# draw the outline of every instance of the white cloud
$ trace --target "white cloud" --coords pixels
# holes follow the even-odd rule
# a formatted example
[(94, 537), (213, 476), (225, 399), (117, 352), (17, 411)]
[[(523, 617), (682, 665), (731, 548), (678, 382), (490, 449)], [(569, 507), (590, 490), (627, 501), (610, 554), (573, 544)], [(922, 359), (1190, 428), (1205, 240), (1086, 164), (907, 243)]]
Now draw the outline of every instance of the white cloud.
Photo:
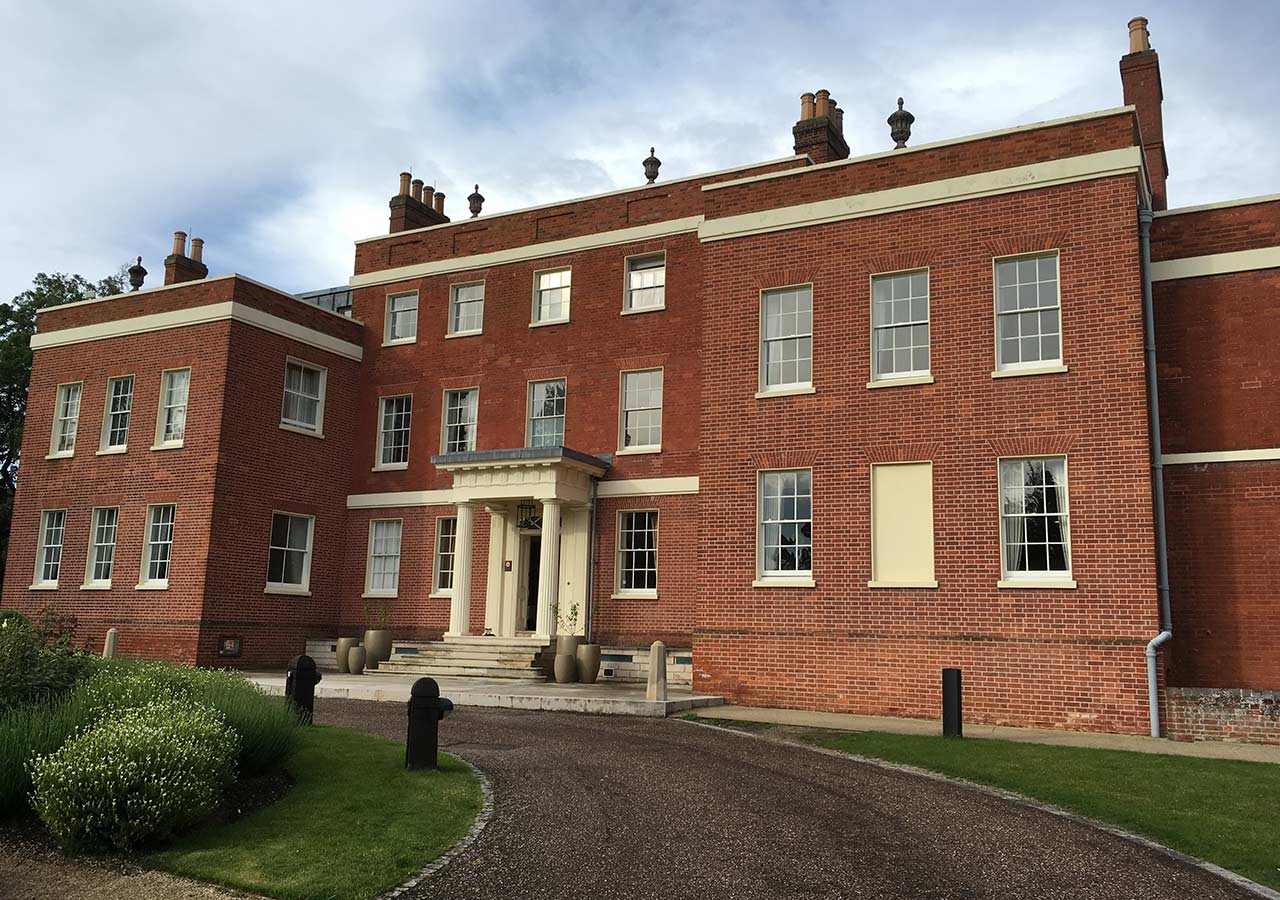
[[(227, 3), (178, 4), (154, 1), (127, 10), (91, 3), (30, 4), (9, 13), (0, 40), (6, 88), (0, 95), (0, 119), (13, 127), (0, 149), (0, 183), (7, 209), (0, 221), (0, 297), (21, 291), (38, 270), (69, 270), (97, 277), (141, 252), (155, 282), (173, 230), (187, 227), (206, 239), (206, 258), (215, 272), (234, 269), (294, 291), (342, 283), (351, 271), (352, 240), (384, 231), (398, 172), (409, 166), (446, 193), (451, 216), (466, 216), (466, 196), (478, 181), (488, 213), (641, 183), (641, 161), (655, 145), (667, 178), (785, 155), (801, 92), (828, 86), (846, 110), (846, 130), (855, 154), (889, 148), (887, 117), (900, 93), (917, 117), (913, 144), (1121, 104), (1117, 58), (1126, 49), (1125, 22), (1101, 0), (1027, 15), (1026, 7), (941, 5), (902, 0), (886, 11), (880, 4), (726, 2), (645, 4), (470, 2), (466, 4)], [(1256, 5), (1206, 18), (1192, 5), (1168, 3), (1149, 14), (1164, 69), (1171, 198), (1179, 205), (1280, 190), (1273, 98), (1280, 86), (1264, 36), (1275, 31), (1276, 8)], [(1255, 25), (1242, 35), (1233, 24), (1242, 15)]]

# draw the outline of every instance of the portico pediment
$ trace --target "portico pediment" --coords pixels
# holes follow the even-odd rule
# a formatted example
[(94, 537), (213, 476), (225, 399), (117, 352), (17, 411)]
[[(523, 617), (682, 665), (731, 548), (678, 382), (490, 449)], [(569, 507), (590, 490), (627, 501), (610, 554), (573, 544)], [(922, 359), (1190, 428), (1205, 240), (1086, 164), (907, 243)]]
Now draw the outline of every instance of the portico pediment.
[(453, 491), (457, 502), (466, 503), (529, 499), (537, 501), (556, 500), (570, 504), (583, 504), (591, 501), (592, 479), (602, 477), (611, 466), (610, 458), (591, 455), (563, 447), (520, 448), (452, 453), (433, 456), (431, 461), (438, 469), (454, 474)]

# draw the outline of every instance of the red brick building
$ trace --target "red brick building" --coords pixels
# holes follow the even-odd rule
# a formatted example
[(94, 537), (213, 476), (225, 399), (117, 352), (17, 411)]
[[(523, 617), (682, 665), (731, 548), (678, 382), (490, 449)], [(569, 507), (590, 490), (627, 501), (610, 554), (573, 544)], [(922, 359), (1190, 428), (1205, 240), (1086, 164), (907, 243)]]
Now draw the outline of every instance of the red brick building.
[(803, 95), (793, 157), (507, 213), (449, 221), (440, 194), (405, 174), (390, 207), (390, 234), (357, 242), (347, 317), (235, 275), (207, 279), (200, 246), (179, 234), (163, 287), (53, 308), (41, 313), (3, 605), (34, 612), (48, 604), (76, 615), (92, 641), (115, 625), (125, 651), (206, 664), (277, 665), (313, 640), (361, 633), (371, 606), (387, 608), (399, 670), (469, 671), (479, 645), (535, 654), (558, 632), (589, 632), (621, 674), (637, 648), (662, 638), (698, 688), (749, 703), (909, 716), (936, 715), (942, 666), (963, 668), (971, 721), (1142, 733), (1159, 717), (1166, 735), (1280, 740), (1280, 618), (1269, 578), (1279, 517), (1280, 198), (1167, 210), (1158, 58), (1139, 19), (1120, 67), (1125, 107), (913, 147), (893, 117), (895, 149), (851, 159), (839, 107), (826, 91)]

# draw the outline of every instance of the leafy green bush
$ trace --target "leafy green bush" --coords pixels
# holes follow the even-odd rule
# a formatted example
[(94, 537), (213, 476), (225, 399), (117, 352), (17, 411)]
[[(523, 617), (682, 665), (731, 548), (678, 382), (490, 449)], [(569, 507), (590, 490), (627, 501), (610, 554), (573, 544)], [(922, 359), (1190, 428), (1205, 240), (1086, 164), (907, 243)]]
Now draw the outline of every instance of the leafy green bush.
[(277, 766), (293, 749), (297, 722), (282, 698), (270, 696), (232, 671), (198, 669), (166, 663), (125, 660), (98, 660), (92, 675), (81, 681), (66, 697), (18, 709), (0, 716), (0, 815), (13, 815), (26, 809), (31, 785), (27, 763), (35, 756), (53, 753), (76, 734), (85, 732), (121, 711), (137, 708), (165, 698), (207, 706), (217, 711), (239, 738), (238, 771), (249, 776)]
[(20, 624), (27, 625), (31, 624), (28, 618), (21, 612), (14, 610), (0, 610), (0, 627), (3, 627), (6, 622), (16, 622)]
[(218, 804), (223, 788), (233, 780), (239, 739), (220, 714), (208, 707), (171, 698), (124, 711), (68, 741), (60, 750), (35, 759), (30, 766), (33, 786), (32, 805), (50, 832), (64, 845), (77, 848), (105, 846), (124, 851), (172, 835), (208, 814)]
[(68, 691), (94, 665), (95, 657), (73, 650), (71, 632), (66, 629), (66, 622), (46, 610), (45, 622), (39, 627), (34, 626), (19, 613), (7, 614), (0, 618), (0, 714), (25, 705), (51, 699)]

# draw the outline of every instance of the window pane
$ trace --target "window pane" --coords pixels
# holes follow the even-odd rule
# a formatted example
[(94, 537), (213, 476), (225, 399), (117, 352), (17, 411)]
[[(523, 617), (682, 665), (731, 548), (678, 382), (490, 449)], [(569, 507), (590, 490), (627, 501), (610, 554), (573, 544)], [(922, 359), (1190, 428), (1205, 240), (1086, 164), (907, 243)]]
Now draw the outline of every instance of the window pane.
[(811, 473), (807, 470), (760, 473), (761, 507), (760, 538), (763, 574), (807, 574), (811, 569), (812, 523)]
[(1069, 573), (1069, 560), (1065, 460), (1059, 457), (1001, 461), (1002, 507), (1002, 535), (1004, 566), (1006, 575), (1060, 573)]
[(1058, 278), (1058, 262), (1056, 254), (1045, 254), (1037, 256), (998, 261), (996, 296), (998, 347), (998, 364), (1000, 368), (1031, 363), (1055, 362), (1061, 360)]

